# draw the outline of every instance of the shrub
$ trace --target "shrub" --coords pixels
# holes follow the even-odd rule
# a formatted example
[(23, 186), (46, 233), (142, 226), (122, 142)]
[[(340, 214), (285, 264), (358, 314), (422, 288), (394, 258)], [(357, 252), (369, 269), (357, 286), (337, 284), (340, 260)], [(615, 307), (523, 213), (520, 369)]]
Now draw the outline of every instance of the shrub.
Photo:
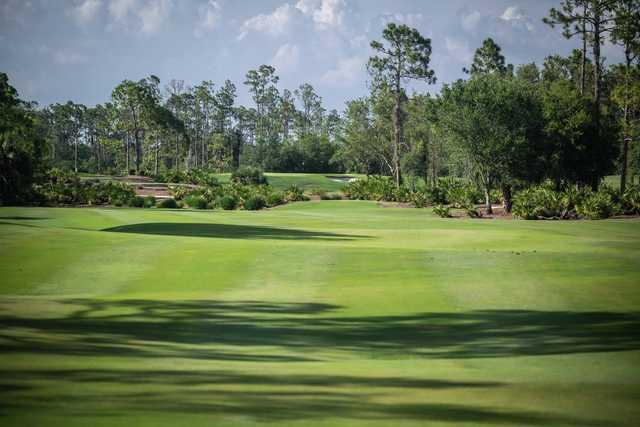
[(622, 211), (626, 214), (635, 215), (640, 214), (640, 184), (638, 184), (633, 186), (629, 186), (622, 195), (620, 199)]
[(267, 184), (267, 180), (263, 173), (263, 171), (257, 168), (249, 166), (243, 166), (234, 171), (231, 176), (231, 180), (238, 183), (246, 185), (258, 185)]
[(269, 194), (266, 199), (266, 202), (267, 206), (271, 207), (281, 205), (285, 203), (284, 197), (282, 193), (276, 192)]
[(585, 217), (589, 219), (605, 219), (616, 213), (617, 207), (610, 193), (605, 190), (593, 193), (583, 199), (580, 203), (576, 205), (576, 211), (581, 217)]
[(415, 207), (418, 208), (422, 208), (427, 207), (430, 201), (428, 196), (426, 192), (416, 191), (418, 192), (413, 193), (412, 201)]
[(233, 196), (229, 195), (224, 195), (226, 196), (223, 196), (218, 199), (216, 204), (225, 210), (232, 210), (236, 208), (238, 203), (238, 199)]
[(479, 218), (483, 215), (474, 207), (476, 206), (469, 204), (462, 207), (464, 209), (466, 214), (471, 218)]
[(450, 213), (450, 209), (449, 206), (445, 206), (440, 204), (439, 205), (435, 205), (432, 209), (434, 214), (435, 214), (442, 218), (447, 218), (451, 217)]
[(158, 207), (168, 209), (177, 209), (178, 205), (175, 199), (171, 198), (161, 200), (158, 204)]
[(338, 192), (333, 192), (335, 193), (326, 193), (320, 196), (321, 200), (342, 200), (342, 194)]
[(327, 191), (323, 189), (319, 188), (314, 188), (309, 191), (309, 193), (312, 195), (320, 196), (321, 200), (327, 193)]
[(208, 204), (204, 197), (196, 195), (190, 195), (185, 198), (185, 200), (186, 204), (192, 208), (197, 209), (207, 209)]
[(248, 198), (244, 201), (243, 206), (245, 210), (259, 210), (265, 207), (266, 204), (264, 198), (260, 196), (256, 195)]
[(309, 200), (308, 199), (304, 194), (303, 190), (297, 186), (298, 185), (293, 184), (285, 190), (284, 195), (285, 199), (290, 202), (301, 201)]
[(156, 199), (154, 196), (150, 195), (146, 197), (145, 196), (143, 207), (148, 208), (150, 208), (156, 206)]
[(139, 196), (135, 196), (132, 200), (131, 198), (130, 206), (138, 208), (140, 208), (144, 207), (145, 201), (145, 200), (143, 197)]

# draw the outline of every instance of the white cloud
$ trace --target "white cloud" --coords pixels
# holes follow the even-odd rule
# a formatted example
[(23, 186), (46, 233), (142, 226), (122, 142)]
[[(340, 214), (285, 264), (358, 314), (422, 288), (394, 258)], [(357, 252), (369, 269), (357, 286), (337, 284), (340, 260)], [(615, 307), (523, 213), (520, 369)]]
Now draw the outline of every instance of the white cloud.
[(365, 58), (361, 57), (351, 57), (339, 59), (336, 68), (328, 71), (322, 76), (322, 81), (330, 85), (337, 86), (344, 86), (349, 85), (361, 78), (365, 67)]
[(526, 16), (518, 6), (508, 6), (500, 17), (504, 21), (510, 22), (514, 26), (523, 26), (530, 32), (536, 29), (530, 19)]
[(474, 11), (466, 15), (463, 15), (461, 19), (461, 25), (465, 31), (474, 31), (478, 26), (481, 20), (482, 16), (479, 11)]
[(243, 40), (250, 31), (262, 32), (273, 35), (277, 35), (283, 33), (292, 16), (292, 9), (289, 4), (285, 3), (270, 14), (260, 14), (249, 19), (244, 22), (241, 27), (241, 32), (236, 39)]
[(129, 14), (137, 5), (137, 0), (111, 0), (108, 6), (108, 10), (110, 14), (115, 21), (121, 22), (125, 20)]
[(53, 53), (53, 61), (58, 64), (64, 65), (73, 64), (77, 64), (87, 62), (87, 57), (77, 52), (70, 51), (66, 50), (61, 50)]
[(81, 25), (86, 25), (92, 22), (96, 18), (99, 13), (102, 6), (101, 0), (84, 0), (71, 9), (68, 13)]
[(519, 20), (524, 19), (524, 16), (518, 6), (509, 6), (503, 13), (500, 18), (507, 21), (514, 20)]
[(274, 56), (271, 61), (271, 65), (275, 67), (278, 72), (287, 72), (295, 70), (299, 63), (300, 55), (300, 50), (298, 46), (287, 43), (281, 45)]
[(147, 0), (142, 8), (139, 9), (137, 13), (141, 21), (141, 26), (140, 30), (145, 33), (153, 33), (157, 32), (168, 17), (173, 4), (173, 0)]
[(473, 52), (466, 42), (453, 38), (445, 37), (445, 45), (447, 50), (451, 56), (459, 62), (467, 64), (473, 60)]
[(342, 27), (344, 19), (346, 5), (344, 0), (299, 0), (294, 7), (305, 15), (311, 17), (316, 24), (317, 28), (321, 29)]
[(222, 8), (218, 2), (214, 0), (209, 0), (207, 4), (199, 7), (198, 10), (198, 21), (194, 30), (194, 35), (199, 38), (204, 36), (208, 32), (212, 31), (217, 25), (220, 20)]
[(424, 18), (423, 14), (419, 13), (409, 13), (405, 14), (399, 13), (394, 14), (389, 14), (380, 16), (380, 20), (384, 26), (385, 25), (390, 22), (396, 22), (402, 24), (406, 24), (407, 26), (414, 27), (418, 26), (423, 20)]

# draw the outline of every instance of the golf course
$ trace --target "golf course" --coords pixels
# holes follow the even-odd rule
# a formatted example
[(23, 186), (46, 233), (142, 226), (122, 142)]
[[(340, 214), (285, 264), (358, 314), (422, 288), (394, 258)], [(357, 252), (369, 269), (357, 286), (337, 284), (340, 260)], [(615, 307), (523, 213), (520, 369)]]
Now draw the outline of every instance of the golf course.
[(633, 426), (640, 416), (640, 219), (532, 221), (477, 219), (442, 219), (423, 209), (384, 207), (372, 201), (301, 201), (257, 212), (111, 208), (0, 208), (0, 420), (2, 426), (157, 426), (342, 425), (445, 426), (476, 425)]

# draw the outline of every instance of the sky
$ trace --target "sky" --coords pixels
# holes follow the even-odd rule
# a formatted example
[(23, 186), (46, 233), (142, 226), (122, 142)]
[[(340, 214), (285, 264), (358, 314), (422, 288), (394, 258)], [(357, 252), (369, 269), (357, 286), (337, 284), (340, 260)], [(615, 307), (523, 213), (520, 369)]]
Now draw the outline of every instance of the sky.
[[(560, 29), (553, 29), (541, 22), (550, 8), (559, 4), (559, 0), (202, 0), (0, 0), (0, 72), (5, 72), (23, 99), (35, 101), (42, 105), (70, 100), (91, 106), (108, 101), (113, 88), (124, 79), (138, 80), (152, 74), (160, 77), (162, 86), (172, 79), (184, 80), (189, 86), (208, 79), (219, 85), (229, 78), (238, 88), (239, 104), (250, 105), (251, 101), (243, 84), (246, 72), (263, 64), (273, 65), (280, 77), (279, 88), (292, 90), (306, 82), (312, 84), (328, 109), (344, 110), (345, 101), (366, 95), (368, 89), (367, 60), (371, 55), (370, 42), (381, 38), (383, 28), (389, 22), (408, 24), (432, 40), (431, 66), (437, 77), (436, 85), (411, 83), (411, 91), (437, 93), (442, 85), (463, 77), (462, 68), (470, 64), (475, 50), (486, 37), (492, 37), (501, 47), (508, 63), (518, 64), (536, 62), (539, 66), (548, 54), (568, 54), (580, 41), (563, 39)], [(606, 44), (603, 51), (608, 63), (619, 62), (622, 56), (619, 48)]]

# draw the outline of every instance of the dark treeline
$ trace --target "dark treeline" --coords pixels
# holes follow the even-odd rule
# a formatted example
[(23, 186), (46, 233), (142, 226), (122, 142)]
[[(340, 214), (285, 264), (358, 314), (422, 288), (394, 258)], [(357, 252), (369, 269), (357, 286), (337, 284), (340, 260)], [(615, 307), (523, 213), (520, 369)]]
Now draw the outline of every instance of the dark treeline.
[[(53, 167), (76, 171), (112, 174), (135, 173), (159, 175), (172, 171), (203, 169), (218, 172), (232, 171), (245, 164), (271, 171), (302, 172), (353, 172), (392, 176), (396, 185), (437, 185), (440, 176), (463, 177), (472, 180), (485, 192), (488, 211), (490, 191), (500, 189), (508, 209), (512, 190), (548, 180), (560, 187), (569, 184), (596, 188), (604, 175), (620, 173), (622, 190), (629, 179), (640, 172), (639, 122), (640, 112), (640, 2), (636, 0), (563, 0), (558, 9), (551, 9), (545, 23), (562, 30), (565, 37), (575, 39), (578, 47), (567, 57), (549, 55), (542, 64), (531, 63), (513, 67), (490, 37), (477, 49), (472, 63), (464, 69), (469, 77), (443, 86), (440, 94), (408, 93), (406, 86), (411, 79), (433, 84), (436, 78), (430, 67), (431, 41), (405, 25), (388, 24), (380, 40), (370, 43), (375, 54), (366, 65), (372, 80), (368, 96), (347, 102), (343, 112), (325, 110), (321, 98), (309, 83), (292, 90), (279, 88), (276, 70), (268, 64), (247, 72), (244, 82), (254, 102), (248, 106), (237, 105), (236, 86), (229, 80), (216, 84), (208, 80), (190, 88), (180, 79), (163, 84), (154, 75), (139, 81), (125, 80), (113, 89), (109, 102), (91, 108), (71, 102), (40, 107), (21, 101), (3, 73), (2, 78), (1, 155), (3, 200), (36, 177), (38, 169)], [(607, 64), (600, 51), (605, 39), (615, 43), (625, 55), (623, 64)]]

